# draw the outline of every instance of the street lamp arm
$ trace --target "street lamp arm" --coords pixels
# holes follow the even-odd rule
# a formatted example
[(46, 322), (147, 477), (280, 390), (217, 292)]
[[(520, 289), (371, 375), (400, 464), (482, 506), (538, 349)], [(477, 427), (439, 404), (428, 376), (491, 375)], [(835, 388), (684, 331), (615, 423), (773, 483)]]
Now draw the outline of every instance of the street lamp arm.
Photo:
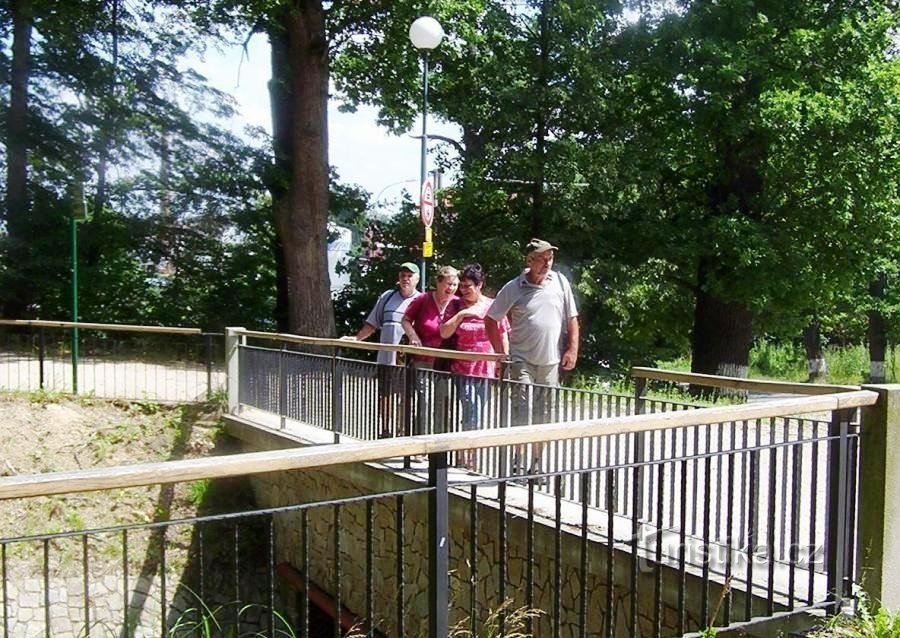
[[(455, 139), (450, 137), (438, 134), (428, 134), (428, 139), (433, 139), (447, 143), (454, 147), (461, 156), (464, 156), (465, 152), (465, 147), (462, 143)], [(422, 135), (411, 135), (409, 136), (415, 139), (421, 139)]]

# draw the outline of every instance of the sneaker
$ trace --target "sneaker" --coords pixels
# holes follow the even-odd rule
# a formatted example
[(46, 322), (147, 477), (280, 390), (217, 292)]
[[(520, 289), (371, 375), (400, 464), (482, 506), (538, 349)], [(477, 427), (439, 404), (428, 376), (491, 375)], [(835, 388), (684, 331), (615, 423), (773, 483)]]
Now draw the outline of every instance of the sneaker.
[(392, 438), (393, 435), (391, 431), (385, 429), (381, 431), (378, 435), (378, 439), (383, 439)]

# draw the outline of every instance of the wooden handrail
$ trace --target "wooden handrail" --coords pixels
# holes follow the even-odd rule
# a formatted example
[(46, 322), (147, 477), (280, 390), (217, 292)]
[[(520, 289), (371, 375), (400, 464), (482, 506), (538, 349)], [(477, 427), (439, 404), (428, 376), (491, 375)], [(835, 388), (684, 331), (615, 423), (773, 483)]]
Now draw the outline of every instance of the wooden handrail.
[(241, 328), (231, 328), (232, 332), (237, 335), (328, 348), (342, 348), (375, 351), (393, 351), (406, 354), (458, 360), (475, 361), (490, 361), (501, 362), (507, 357), (501, 353), (475, 353), (446, 349), (417, 346), (385, 344), (348, 339), (325, 338), (313, 337), (281, 333), (272, 333), (248, 330)]
[(202, 333), (201, 329), (197, 328), (134, 325), (126, 324), (111, 324), (78, 322), (35, 320), (12, 320), (0, 319), (0, 325), (35, 327), (66, 328), (76, 328), (90, 330), (125, 331), (152, 333), (181, 334), (198, 335)]
[(535, 425), (364, 441), (193, 459), (0, 478), (0, 499), (21, 498), (239, 476), (278, 471), (316, 468), (349, 463), (370, 462), (399, 457), (471, 449), (575, 439), (593, 436), (632, 433), (854, 408), (876, 404), (879, 396), (873, 391), (859, 390), (827, 395), (783, 399), (739, 405), (701, 408), (694, 410), (582, 420), (573, 422)]
[(815, 384), (761, 380), (683, 372), (644, 367), (632, 367), (630, 373), (632, 377), (680, 383), (687, 383), (710, 387), (763, 392), (808, 395), (819, 395), (860, 390), (860, 386)]

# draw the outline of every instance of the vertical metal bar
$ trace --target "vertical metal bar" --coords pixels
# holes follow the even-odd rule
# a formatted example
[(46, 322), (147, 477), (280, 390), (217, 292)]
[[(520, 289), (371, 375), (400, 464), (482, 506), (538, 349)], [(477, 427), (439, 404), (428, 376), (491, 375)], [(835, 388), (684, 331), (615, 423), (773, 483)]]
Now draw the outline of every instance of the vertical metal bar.
[(450, 601), (449, 580), (449, 493), (447, 472), (448, 460), (447, 453), (429, 454), (429, 485), (431, 489), (429, 496), (429, 543), (430, 547), (429, 562), (430, 577), (429, 581), (429, 625), (431, 638), (446, 638), (449, 630), (449, 605)]
[[(501, 602), (506, 600), (507, 594), (507, 556), (508, 552), (507, 541), (507, 521), (506, 517), (507, 509), (507, 482), (503, 481), (498, 486), (499, 516), (499, 533), (498, 587), (499, 599)], [(500, 609), (499, 618), (499, 628), (501, 636), (505, 634), (506, 614), (504, 609)]]
[(128, 561), (128, 529), (122, 529), (122, 562), (123, 584), (122, 592), (123, 598), (123, 611), (122, 638), (127, 638), (131, 635), (129, 619), (129, 597), (130, 595), (128, 574), (129, 570)]
[[(725, 494), (727, 498), (726, 512), (725, 565), (725, 583), (729, 582), (732, 575), (732, 556), (734, 537), (733, 531), (734, 519), (734, 498), (735, 446), (736, 422), (731, 422), (731, 451), (728, 455), (726, 475), (727, 481)], [(730, 586), (725, 594), (723, 616), (723, 625), (728, 626), (731, 622), (733, 595)]]
[(686, 562), (687, 510), (688, 462), (684, 457), (681, 461), (680, 494), (679, 541), (678, 572), (679, 577), (677, 598), (678, 628), (679, 634), (686, 634)]
[(309, 518), (309, 510), (304, 508), (301, 512), (301, 529), (302, 541), (300, 550), (302, 567), (303, 590), (302, 601), (300, 605), (300, 609), (301, 621), (300, 626), (301, 638), (309, 638), (310, 626), (310, 602), (309, 598), (310, 576), (310, 565)]
[(240, 565), (239, 561), (240, 557), (240, 536), (239, 523), (236, 521), (233, 525), (233, 562), (232, 566), (234, 581), (234, 603), (235, 623), (236, 631), (240, 634), (240, 611), (241, 607), (240, 580)]
[[(847, 522), (847, 530), (845, 538), (846, 555), (845, 580), (845, 595), (851, 596), (852, 577), (855, 573), (857, 556), (855, 551), (858, 528), (857, 514), (859, 505), (857, 495), (857, 483), (859, 450), (858, 427), (853, 427), (854, 433), (848, 433), (848, 478), (846, 482)], [(848, 426), (850, 419), (850, 413), (848, 413)]]
[(817, 551), (816, 536), (818, 500), (818, 456), (819, 421), (813, 421), (813, 437), (811, 457), (810, 478), (811, 489), (810, 494), (810, 517), (808, 543), (808, 551), (810, 566), (808, 572), (807, 595), (807, 603), (812, 604), (814, 600), (815, 568), (814, 562)]
[(755, 552), (758, 485), (758, 450), (749, 451), (749, 489), (746, 538), (747, 542), (747, 594), (745, 598), (745, 620), (750, 620), (753, 615), (753, 572)]
[(397, 599), (397, 636), (406, 636), (405, 621), (405, 581), (404, 558), (404, 527), (405, 509), (404, 496), (401, 495), (397, 497), (396, 518), (395, 525), (397, 537), (397, 547), (396, 551), (397, 557), (397, 580), (398, 584)]
[(205, 345), (205, 363), (207, 380), (206, 381), (207, 390), (206, 395), (207, 400), (211, 399), (213, 394), (212, 383), (212, 362), (213, 340), (213, 336), (210, 332), (204, 335)]
[(90, 608), (89, 571), (89, 556), (87, 535), (82, 533), (82, 566), (84, 613), (84, 621), (85, 625), (83, 634), (85, 638), (90, 638)]
[(197, 533), (198, 535), (198, 547), (199, 579), (199, 594), (201, 600), (206, 600), (205, 581), (205, 542), (204, 527), (201, 523), (198, 527)]
[(161, 628), (161, 637), (164, 638), (168, 635), (167, 617), (166, 590), (166, 538), (167, 528), (161, 528), (162, 533), (160, 540), (160, 558), (159, 562), (160, 576), (160, 594), (161, 620), (160, 624)]
[(331, 409), (335, 443), (340, 443), (340, 437), (343, 432), (342, 389), (343, 377), (339, 360), (337, 357), (337, 349), (333, 349), (331, 360), (331, 392), (332, 402)]
[(710, 535), (711, 513), (711, 478), (712, 470), (711, 466), (712, 458), (708, 454), (704, 460), (703, 514), (702, 547), (702, 582), (701, 605), (701, 618), (704, 622), (710, 620), (710, 626), (715, 626), (715, 619), (710, 619), (710, 607), (709, 601), (710, 589)]
[(278, 409), (280, 428), (282, 430), (286, 429), (287, 398), (287, 385), (285, 369), (285, 344), (282, 344), (278, 355), (278, 366), (277, 370), (278, 378)]
[[(795, 442), (792, 446), (792, 465), (789, 550), (788, 554), (789, 562), (788, 587), (788, 610), (792, 611), (795, 606), (796, 565), (798, 561), (800, 514), (799, 508), (802, 479), (801, 450), (800, 443)], [(802, 437), (798, 436), (798, 440), (802, 440)]]
[(5, 542), (0, 545), (0, 569), (2, 569), (3, 622), (3, 632), (4, 638), (9, 638), (9, 620), (8, 597), (8, 582), (7, 559), (7, 546)]
[(366, 613), (366, 634), (367, 638), (374, 638), (374, 630), (375, 626), (374, 615), (374, 501), (370, 499), (366, 501)]
[(587, 638), (587, 600), (588, 590), (587, 586), (588, 574), (588, 516), (589, 482), (585, 473), (581, 473), (581, 503), (582, 509), (581, 532), (580, 561), (580, 581), (579, 604), (579, 637)]
[(554, 476), (555, 486), (555, 532), (554, 555), (555, 559), (554, 572), (553, 601), (553, 634), (555, 638), (561, 638), (561, 617), (562, 611), (561, 600), (562, 578), (562, 507), (561, 484), (561, 475)]
[[(45, 357), (46, 353), (45, 332), (44, 327), (39, 327), (38, 332), (38, 336), (39, 350), (38, 354), (39, 368), (39, 388), (44, 390), (45, 378)], [(30, 386), (30, 380), (29, 382), (29, 388)]]
[(775, 609), (774, 598), (776, 547), (775, 542), (777, 533), (775, 528), (776, 524), (777, 471), (778, 461), (778, 448), (774, 446), (774, 419), (771, 419), (770, 442), (773, 446), (768, 449), (769, 465), (769, 484), (768, 505), (766, 551), (768, 563), (767, 615), (772, 615)]
[(342, 579), (341, 542), (341, 505), (334, 505), (333, 510), (334, 552), (334, 581), (333, 585), (334, 595), (334, 638), (342, 638), (342, 629), (340, 621), (342, 606)]
[[(630, 543), (631, 547), (630, 558), (630, 593), (629, 620), (633, 636), (638, 634), (638, 557), (639, 538), (641, 531), (640, 515), (641, 511), (641, 498), (642, 482), (641, 478), (642, 466), (641, 462), (636, 458), (633, 467), (631, 518), (631, 536)], [(635, 457), (639, 454), (638, 442), (641, 438), (639, 433), (635, 433)]]
[[(534, 597), (535, 539), (535, 486), (533, 481), (528, 481), (528, 492), (526, 553), (527, 557), (526, 570), (526, 604), (529, 609), (533, 609), (535, 604)], [(534, 634), (534, 619), (530, 614), (527, 619), (527, 634)]]
[(615, 493), (615, 470), (606, 470), (607, 541), (607, 569), (606, 578), (607, 582), (606, 611), (607, 622), (606, 627), (606, 638), (613, 638), (616, 633), (615, 613), (614, 580), (614, 523), (616, 494)]
[(657, 527), (655, 554), (655, 574), (654, 597), (655, 601), (654, 608), (654, 637), (658, 638), (662, 637), (662, 625), (663, 605), (662, 601), (663, 593), (662, 587), (663, 583), (663, 518), (664, 514), (665, 466), (660, 465), (657, 474), (657, 511), (656, 515)]
[(270, 636), (275, 636), (275, 550), (276, 543), (275, 534), (274, 515), (268, 516), (268, 567), (267, 571), (268, 617), (268, 631)]
[(477, 485), (472, 485), (470, 489), (470, 545), (469, 550), (470, 574), (469, 595), (470, 601), (469, 608), (469, 630), (473, 636), (477, 635), (478, 621), (477, 598), (478, 566), (478, 506)]
[(829, 426), (829, 442), (828, 459), (829, 467), (827, 480), (829, 505), (826, 509), (827, 517), (827, 551), (826, 555), (827, 585), (828, 595), (834, 604), (830, 611), (836, 613), (840, 612), (843, 603), (845, 583), (844, 582), (846, 562), (847, 517), (847, 495), (845, 485), (848, 473), (847, 455), (848, 451), (848, 429), (849, 413), (843, 409), (832, 412), (832, 419)]
[(50, 638), (51, 635), (50, 630), (51, 624), (49, 591), (50, 587), (49, 578), (49, 539), (43, 540), (43, 572), (44, 606), (45, 637)]

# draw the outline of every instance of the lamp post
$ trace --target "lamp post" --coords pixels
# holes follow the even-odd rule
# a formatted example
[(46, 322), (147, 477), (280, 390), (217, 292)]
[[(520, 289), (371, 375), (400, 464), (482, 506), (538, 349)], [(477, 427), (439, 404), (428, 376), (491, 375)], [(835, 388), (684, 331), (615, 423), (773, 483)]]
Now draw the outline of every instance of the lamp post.
[[(414, 47), (421, 53), (423, 61), (423, 92), (422, 125), (420, 164), (420, 213), (425, 228), (423, 246), (420, 285), (423, 292), (426, 286), (426, 258), (431, 255), (431, 222), (433, 215), (433, 194), (426, 200), (426, 173), (427, 135), (428, 81), (428, 58), (429, 52), (437, 47), (442, 41), (444, 34), (442, 27), (432, 16), (422, 16), (415, 20), (409, 28), (409, 37)], [(425, 209), (430, 206), (429, 210)]]
[(71, 258), (72, 284), (71, 297), (72, 320), (74, 324), (72, 330), (72, 346), (71, 350), (73, 395), (78, 393), (78, 371), (79, 347), (78, 314), (78, 276), (77, 223), (86, 219), (87, 211), (83, 185), (80, 181), (70, 185), (69, 197), (71, 205), (70, 218)]

